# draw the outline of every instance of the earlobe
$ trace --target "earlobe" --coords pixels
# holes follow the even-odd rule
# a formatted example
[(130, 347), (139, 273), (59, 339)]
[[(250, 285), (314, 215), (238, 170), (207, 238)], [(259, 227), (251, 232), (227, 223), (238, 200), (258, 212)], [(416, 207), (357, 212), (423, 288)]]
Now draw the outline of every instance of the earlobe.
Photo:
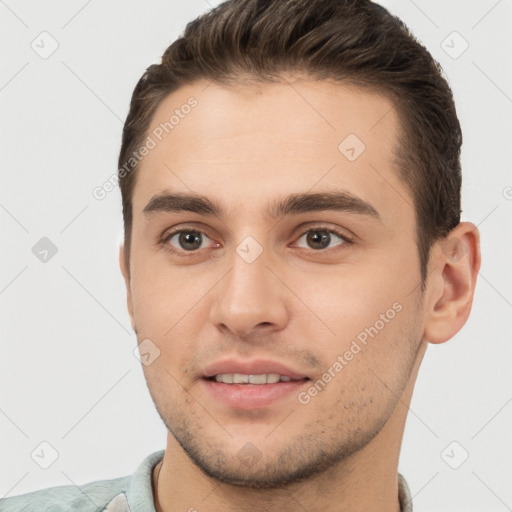
[(473, 223), (463, 222), (454, 228), (446, 237), (435, 244), (432, 250), (431, 288), (427, 303), (428, 310), (424, 338), (431, 343), (442, 343), (449, 340), (461, 329), (468, 319), (472, 304), (477, 276), (481, 264), (479, 231)]
[(127, 306), (133, 330), (136, 332), (134, 316), (133, 311), (133, 303), (131, 290), (131, 286), (130, 271), (126, 260), (125, 253), (124, 244), (121, 244), (119, 250), (119, 266), (125, 282), (127, 297)]

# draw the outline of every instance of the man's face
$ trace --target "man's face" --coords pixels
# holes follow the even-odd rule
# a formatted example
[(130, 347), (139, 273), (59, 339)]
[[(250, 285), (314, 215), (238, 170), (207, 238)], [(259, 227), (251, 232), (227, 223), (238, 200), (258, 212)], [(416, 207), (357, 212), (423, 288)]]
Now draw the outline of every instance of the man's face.
[[(143, 369), (152, 396), (164, 423), (191, 459), (209, 474), (225, 482), (256, 487), (281, 485), (318, 473), (366, 446), (390, 418), (407, 384), (423, 334), (425, 318), (421, 300), (419, 257), (416, 244), (413, 201), (393, 162), (399, 121), (390, 101), (377, 94), (324, 81), (287, 84), (240, 85), (234, 88), (201, 82), (181, 88), (161, 102), (147, 133), (158, 143), (142, 161), (133, 196), (133, 220), (128, 303), (139, 341), (159, 348), (160, 356)], [(221, 209), (220, 215), (177, 208), (171, 198), (154, 198), (174, 194), (203, 195)], [(337, 208), (320, 205), (320, 198), (307, 202), (284, 202), (291, 194), (323, 194), (341, 193)], [(179, 119), (167, 135), (161, 128), (178, 109)], [(229, 383), (234, 374), (252, 374), (251, 383)], [(192, 96), (198, 103), (192, 108), (182, 108)], [(280, 209), (274, 206), (283, 203), (297, 207)]]

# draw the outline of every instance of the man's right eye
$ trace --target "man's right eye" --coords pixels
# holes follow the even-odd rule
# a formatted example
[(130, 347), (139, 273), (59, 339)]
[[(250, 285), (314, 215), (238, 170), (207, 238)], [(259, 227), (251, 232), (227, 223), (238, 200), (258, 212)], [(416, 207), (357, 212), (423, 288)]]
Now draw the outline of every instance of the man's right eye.
[(195, 253), (200, 249), (205, 248), (204, 245), (205, 239), (212, 240), (204, 233), (197, 230), (187, 230), (179, 229), (166, 233), (163, 239), (163, 243), (167, 249), (176, 254), (186, 256), (186, 253)]

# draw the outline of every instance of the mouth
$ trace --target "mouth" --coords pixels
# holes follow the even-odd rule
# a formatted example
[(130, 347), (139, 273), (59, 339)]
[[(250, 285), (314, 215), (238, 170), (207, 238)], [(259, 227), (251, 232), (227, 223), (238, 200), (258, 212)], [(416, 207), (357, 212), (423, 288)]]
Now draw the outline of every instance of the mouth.
[(301, 378), (293, 378), (287, 375), (282, 375), (275, 373), (259, 374), (224, 373), (209, 377), (207, 380), (228, 384), (247, 384), (260, 385), (275, 384), (279, 382), (288, 382), (308, 379), (307, 377)]
[(293, 370), (282, 364), (274, 361), (266, 360), (247, 361), (225, 360), (213, 364), (205, 369), (202, 381), (210, 398), (221, 406), (229, 406), (227, 408), (248, 410), (264, 408), (279, 402), (295, 399), (302, 388), (307, 385), (311, 380), (308, 376)]

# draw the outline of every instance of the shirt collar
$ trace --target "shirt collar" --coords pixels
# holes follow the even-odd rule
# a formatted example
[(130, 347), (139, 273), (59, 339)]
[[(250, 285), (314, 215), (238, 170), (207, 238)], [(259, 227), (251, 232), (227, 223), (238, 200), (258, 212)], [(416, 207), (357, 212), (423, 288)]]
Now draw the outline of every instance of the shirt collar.
[(413, 512), (412, 503), (412, 499), (408, 485), (404, 477), (398, 472), (398, 481), (400, 509), (401, 512)]

